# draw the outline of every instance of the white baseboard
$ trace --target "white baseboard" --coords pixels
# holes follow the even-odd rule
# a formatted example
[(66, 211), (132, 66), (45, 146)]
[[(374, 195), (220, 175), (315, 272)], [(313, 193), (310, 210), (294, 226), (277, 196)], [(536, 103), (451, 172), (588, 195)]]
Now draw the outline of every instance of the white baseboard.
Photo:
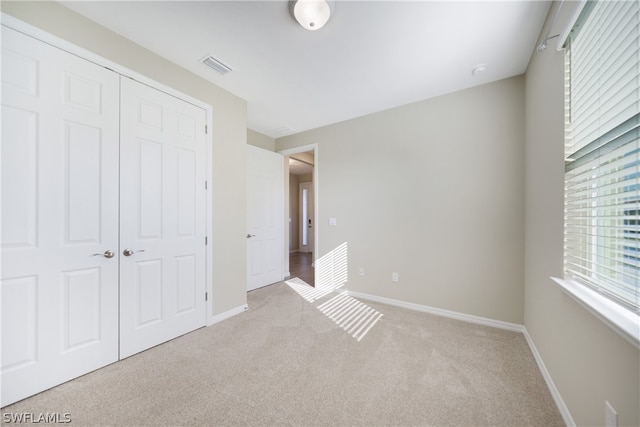
[(477, 316), (476, 316), (437, 308), (378, 296), (351, 291), (347, 290), (348, 294), (356, 298), (360, 298), (409, 309), (428, 313), (454, 319), (482, 325), (519, 332), (523, 332), (525, 326), (521, 325)]
[(210, 326), (214, 324), (222, 321), (234, 316), (242, 313), (248, 309), (248, 304), (244, 304), (240, 306), (219, 314), (212, 316), (208, 319), (207, 326)]
[(527, 330), (526, 327), (523, 327), (523, 333), (533, 354), (539, 369), (562, 416), (565, 423), (568, 427), (575, 427), (576, 424), (571, 415), (558, 390), (555, 385), (551, 376), (545, 365), (543, 360)]
[[(565, 423), (569, 427), (575, 427), (576, 425), (554, 382), (525, 326), (523, 325), (496, 320), (432, 307), (383, 297), (346, 290), (349, 295), (356, 298), (360, 298), (409, 309), (428, 313), (458, 320), (522, 333), (536, 361), (538, 367), (561, 414)], [(343, 289), (336, 292), (345, 292)]]

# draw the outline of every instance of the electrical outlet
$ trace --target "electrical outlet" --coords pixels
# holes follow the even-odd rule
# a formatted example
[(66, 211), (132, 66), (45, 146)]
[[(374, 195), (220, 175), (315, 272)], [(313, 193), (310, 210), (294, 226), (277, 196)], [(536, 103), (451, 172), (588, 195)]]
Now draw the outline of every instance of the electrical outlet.
[(617, 427), (618, 425), (618, 418), (617, 413), (611, 404), (607, 401), (605, 401), (605, 426), (608, 427)]
[(394, 272), (392, 274), (392, 280), (393, 282), (397, 282), (399, 281), (399, 277), (398, 273)]
[(360, 276), (364, 276), (365, 274), (364, 267), (359, 267), (358, 273)]

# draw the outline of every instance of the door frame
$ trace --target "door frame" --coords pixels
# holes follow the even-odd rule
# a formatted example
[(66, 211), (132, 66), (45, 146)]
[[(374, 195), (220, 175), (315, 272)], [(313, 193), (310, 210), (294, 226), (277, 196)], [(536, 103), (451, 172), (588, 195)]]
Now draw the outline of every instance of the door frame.
[[(275, 151), (288, 159), (289, 155), (305, 152), (313, 151), (314, 155), (313, 179), (314, 213), (314, 219), (315, 225), (313, 228), (313, 262), (314, 266), (318, 255), (319, 239), (319, 214), (319, 182), (318, 178), (319, 162), (319, 148), (318, 143), (311, 144)], [(284, 187), (284, 197), (285, 205), (284, 210), (285, 214), (283, 218), (284, 224), (284, 241), (289, 243), (289, 202), (290, 198), (289, 183), (289, 164), (285, 160), (284, 165), (285, 184)], [(284, 269), (286, 277), (290, 275), (289, 260), (289, 249), (288, 245), (284, 245)]]
[[(205, 137), (207, 159), (206, 163), (206, 176), (207, 186), (205, 219), (206, 223), (206, 238), (212, 235), (212, 219), (213, 193), (212, 188), (213, 176), (212, 172), (213, 122), (213, 106), (154, 80), (63, 39), (5, 13), (1, 13), (1, 25), (5, 26), (84, 59), (95, 64), (109, 69), (121, 75), (132, 79), (187, 102), (205, 110), (207, 131)], [(205, 247), (205, 275), (207, 296), (213, 296), (213, 275), (212, 266), (213, 262), (211, 245), (209, 242)], [(206, 306), (206, 315), (205, 324), (209, 326), (221, 320), (213, 315), (213, 305), (211, 300), (207, 297)]]

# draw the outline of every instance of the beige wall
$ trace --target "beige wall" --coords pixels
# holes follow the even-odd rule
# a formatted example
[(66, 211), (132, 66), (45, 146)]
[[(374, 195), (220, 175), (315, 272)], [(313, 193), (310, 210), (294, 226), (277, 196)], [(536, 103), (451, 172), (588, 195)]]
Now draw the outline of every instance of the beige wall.
[[(275, 140), (277, 150), (318, 143), (317, 155), (319, 195), (319, 257), (348, 241), (349, 289), (360, 292), (519, 324), (523, 323), (523, 313), (524, 147), (524, 77), (520, 76)], [(391, 272), (399, 272), (399, 283), (391, 283)], [(328, 217), (337, 218), (337, 227), (328, 226)], [(365, 276), (358, 276), (358, 267), (365, 267)]]
[(245, 240), (246, 194), (227, 184), (233, 182), (243, 189), (246, 184), (245, 170), (246, 118), (246, 102), (166, 60), (54, 2), (14, 2), (2, 1), (1, 6), (2, 12), (6, 13), (112, 61), (209, 104), (213, 105), (213, 180), (212, 184), (213, 198), (213, 234), (210, 238), (213, 260), (213, 294), (211, 299), (214, 315), (236, 308), (246, 303), (246, 258)]
[(247, 143), (270, 151), (275, 151), (275, 139), (250, 129), (247, 129)]
[(563, 53), (555, 50), (555, 40), (546, 51), (534, 53), (526, 75), (526, 157), (525, 288), (525, 325), (574, 420), (579, 425), (604, 425), (605, 401), (609, 401), (618, 412), (620, 426), (640, 426), (640, 352), (565, 294), (549, 277), (562, 277), (563, 259), (563, 189), (564, 183), (563, 139)]
[(299, 183), (313, 182), (313, 175), (311, 174), (306, 174), (304, 175), (299, 175), (298, 177)]

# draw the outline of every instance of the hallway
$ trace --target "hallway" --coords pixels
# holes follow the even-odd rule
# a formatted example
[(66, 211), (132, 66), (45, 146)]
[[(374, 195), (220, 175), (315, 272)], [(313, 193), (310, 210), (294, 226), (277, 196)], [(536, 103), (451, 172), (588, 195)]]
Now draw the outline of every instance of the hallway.
[(315, 286), (313, 260), (313, 254), (311, 253), (295, 252), (290, 254), (289, 262), (290, 268), (289, 267), (291, 277), (297, 277), (312, 286)]

